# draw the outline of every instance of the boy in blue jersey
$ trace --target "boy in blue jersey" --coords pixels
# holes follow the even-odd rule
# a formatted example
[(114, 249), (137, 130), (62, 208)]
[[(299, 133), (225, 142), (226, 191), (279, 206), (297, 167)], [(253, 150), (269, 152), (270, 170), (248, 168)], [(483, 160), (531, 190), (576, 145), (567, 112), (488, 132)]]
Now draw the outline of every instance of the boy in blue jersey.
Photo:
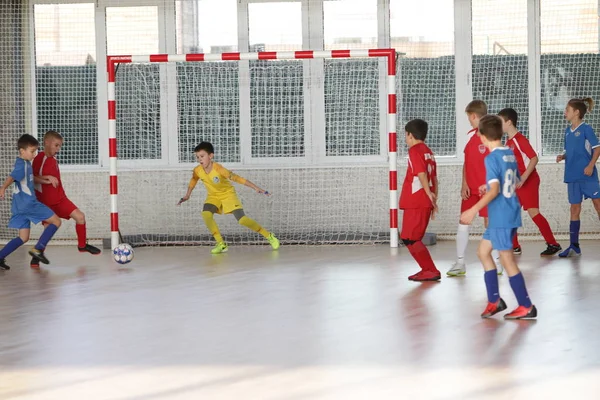
[(44, 221), (47, 225), (34, 248), (29, 251), (30, 256), (45, 264), (49, 264), (49, 260), (45, 256), (43, 250), (61, 225), (60, 219), (47, 207), (38, 201), (35, 194), (33, 171), (31, 163), (37, 152), (39, 143), (35, 137), (25, 134), (20, 137), (17, 143), (19, 151), (13, 170), (0, 189), (0, 198), (4, 199), (6, 190), (14, 181), (15, 187), (13, 194), (11, 211), (12, 216), (7, 227), (18, 229), (19, 235), (6, 244), (0, 251), (0, 270), (9, 270), (10, 268), (6, 263), (6, 257), (12, 253), (29, 240), (31, 221), (35, 224)]
[(461, 215), (461, 223), (470, 224), (479, 211), (487, 206), (489, 222), (478, 250), (478, 256), (482, 263), (485, 271), (484, 277), (486, 285), (488, 298), (488, 304), (481, 316), (483, 318), (488, 318), (507, 308), (506, 304), (499, 294), (499, 287), (496, 266), (491, 254), (493, 249), (498, 250), (501, 262), (509, 276), (509, 281), (519, 305), (515, 310), (505, 315), (504, 319), (515, 319), (536, 318), (537, 310), (529, 298), (524, 279), (515, 261), (512, 240), (521, 224), (521, 206), (516, 195), (516, 186), (520, 178), (515, 156), (511, 149), (507, 147), (502, 147), (503, 122), (500, 117), (493, 115), (486, 115), (479, 121), (479, 130), (482, 135), (482, 140), (491, 153), (485, 158), (486, 180), (487, 184), (479, 189), (486, 194), (472, 207)]
[(559, 257), (568, 257), (581, 254), (579, 243), (580, 218), (582, 200), (590, 197), (600, 218), (600, 186), (597, 169), (595, 165), (600, 155), (600, 144), (592, 127), (582, 121), (587, 112), (592, 110), (594, 103), (590, 97), (583, 99), (572, 99), (568, 102), (565, 112), (565, 118), (571, 124), (566, 128), (564, 140), (564, 153), (556, 157), (557, 162), (565, 160), (564, 182), (568, 184), (568, 198), (570, 205), (570, 246), (564, 251), (560, 253)]

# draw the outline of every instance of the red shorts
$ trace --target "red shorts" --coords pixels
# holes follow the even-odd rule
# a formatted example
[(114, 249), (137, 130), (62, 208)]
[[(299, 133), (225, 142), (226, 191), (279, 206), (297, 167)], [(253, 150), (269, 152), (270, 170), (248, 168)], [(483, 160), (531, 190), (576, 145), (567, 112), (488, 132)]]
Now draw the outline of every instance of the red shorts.
[(416, 241), (421, 240), (424, 236), (431, 217), (432, 209), (430, 208), (417, 208), (415, 209), (405, 209), (403, 213), (402, 228), (400, 236), (401, 239), (406, 239)]
[[(473, 207), (481, 198), (481, 197), (478, 192), (471, 189), (471, 193), (469, 198), (466, 200), (462, 200), (461, 205), (461, 213), (462, 213)], [(488, 213), (487, 206), (479, 211), (479, 216), (482, 217), (486, 218), (488, 217)]]
[(539, 175), (535, 175), (529, 177), (521, 188), (516, 190), (516, 193), (520, 203), (524, 210), (535, 208), (539, 208), (539, 194), (540, 180)]
[(59, 218), (69, 220), (72, 212), (78, 208), (76, 205), (71, 202), (68, 198), (64, 198), (62, 201), (54, 205), (47, 205)]

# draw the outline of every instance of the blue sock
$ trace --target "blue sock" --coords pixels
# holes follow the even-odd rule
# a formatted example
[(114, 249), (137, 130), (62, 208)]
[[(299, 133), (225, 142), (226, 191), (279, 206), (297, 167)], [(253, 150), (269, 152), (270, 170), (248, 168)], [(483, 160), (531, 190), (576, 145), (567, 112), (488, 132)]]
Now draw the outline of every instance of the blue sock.
[(58, 229), (58, 227), (57, 226), (53, 224), (49, 224), (44, 230), (41, 236), (40, 237), (38, 242), (35, 247), (38, 251), (39, 250), (43, 251), (46, 247), (48, 243), (51, 239)]
[(4, 246), (0, 252), (0, 259), (4, 259), (13, 252), (20, 247), (24, 243), (22, 239), (19, 237), (13, 239)]
[(493, 303), (497, 302), (500, 297), (499, 294), (499, 289), (498, 274), (496, 269), (488, 271), (485, 271), (484, 276), (487, 292), (489, 303)]
[(578, 246), (579, 242), (580, 220), (575, 220), (577, 221), (571, 221), (570, 224), (570, 240), (571, 244), (575, 244)]
[(529, 298), (526, 287), (524, 278), (521, 272), (516, 275), (509, 278), (509, 282), (517, 299), (519, 305), (528, 308), (532, 306), (532, 302)]

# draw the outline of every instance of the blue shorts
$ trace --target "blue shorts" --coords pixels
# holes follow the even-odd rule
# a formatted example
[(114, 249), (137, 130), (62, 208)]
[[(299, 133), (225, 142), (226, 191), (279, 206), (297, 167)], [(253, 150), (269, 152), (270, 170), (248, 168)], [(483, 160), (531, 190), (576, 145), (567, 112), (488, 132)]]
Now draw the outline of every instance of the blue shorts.
[(22, 229), (30, 229), (32, 223), (37, 224), (52, 217), (54, 213), (51, 209), (39, 202), (34, 202), (28, 209), (26, 213), (21, 213), (12, 215), (8, 225), (9, 228)]
[(583, 200), (588, 198), (593, 199), (600, 198), (600, 182), (596, 180), (588, 180), (590, 181), (572, 182), (567, 183), (568, 187), (568, 199), (570, 204), (581, 204)]
[(513, 238), (516, 233), (518, 228), (487, 228), (483, 235), (483, 239), (490, 241), (492, 244), (492, 248), (499, 251), (504, 251), (513, 250)]

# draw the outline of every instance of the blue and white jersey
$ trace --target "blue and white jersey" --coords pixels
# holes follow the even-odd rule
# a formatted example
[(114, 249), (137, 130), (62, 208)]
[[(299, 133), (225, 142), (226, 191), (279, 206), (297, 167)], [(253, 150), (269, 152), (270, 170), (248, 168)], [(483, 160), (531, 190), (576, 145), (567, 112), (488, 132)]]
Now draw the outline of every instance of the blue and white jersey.
[(593, 149), (600, 146), (598, 139), (592, 127), (585, 123), (581, 123), (574, 131), (570, 126), (566, 128), (564, 140), (565, 158), (565, 163), (564, 182), (598, 181), (598, 174), (595, 166), (591, 176), (585, 176), (584, 170), (592, 159)]
[(498, 182), (500, 186), (500, 192), (488, 205), (489, 228), (516, 228), (521, 226), (521, 206), (516, 194), (516, 185), (519, 181), (520, 177), (515, 156), (512, 150), (507, 147), (499, 147), (491, 151), (489, 155), (485, 157), (486, 181), (489, 190), (491, 183)]
[(14, 180), (15, 187), (12, 200), (12, 214), (26, 214), (33, 204), (38, 202), (34, 191), (33, 170), (30, 162), (18, 157), (15, 162), (14, 168), (10, 175)]

